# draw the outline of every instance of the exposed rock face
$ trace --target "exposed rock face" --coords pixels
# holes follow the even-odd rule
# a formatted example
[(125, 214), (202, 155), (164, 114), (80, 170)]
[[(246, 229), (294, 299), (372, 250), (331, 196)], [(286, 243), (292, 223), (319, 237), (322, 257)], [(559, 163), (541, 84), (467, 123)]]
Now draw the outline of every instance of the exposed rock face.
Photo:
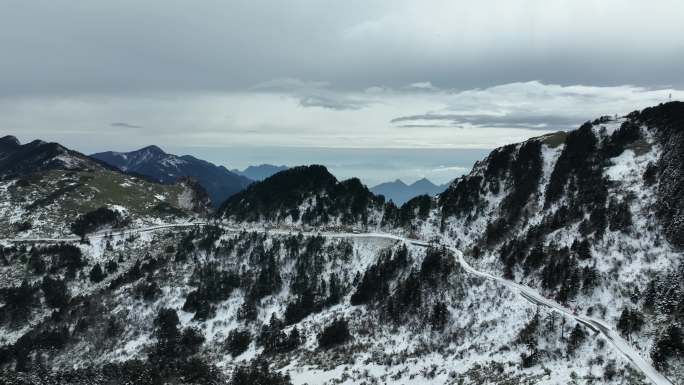
[(178, 183), (183, 186), (183, 190), (178, 197), (178, 204), (181, 208), (200, 214), (207, 214), (211, 209), (211, 200), (207, 192), (197, 180), (191, 177), (182, 177), (178, 179)]

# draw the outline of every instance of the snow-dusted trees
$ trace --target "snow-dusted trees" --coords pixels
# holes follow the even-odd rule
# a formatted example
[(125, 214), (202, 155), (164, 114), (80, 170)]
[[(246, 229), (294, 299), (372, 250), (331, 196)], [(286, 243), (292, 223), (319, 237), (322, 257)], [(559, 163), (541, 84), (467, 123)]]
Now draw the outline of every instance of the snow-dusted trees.
[(323, 349), (328, 349), (341, 344), (348, 342), (352, 337), (350, 333), (347, 320), (341, 319), (337, 319), (323, 329), (323, 331), (319, 334), (318, 339), (319, 347)]
[(252, 337), (250, 332), (247, 330), (233, 329), (229, 334), (225, 341), (225, 347), (228, 352), (234, 357), (238, 356), (247, 350), (251, 342)]
[(249, 294), (250, 298), (257, 300), (263, 298), (263, 297), (277, 292), (281, 288), (282, 282), (277, 262), (276, 261), (276, 255), (274, 251), (270, 250), (260, 256), (260, 261), (259, 263), (260, 269), (257, 275), (254, 283)]
[(625, 336), (629, 338), (632, 333), (637, 332), (641, 329), (644, 323), (643, 315), (636, 309), (624, 308), (619, 318), (616, 326), (619, 331)]
[(427, 195), (421, 195), (411, 199), (403, 204), (400, 208), (395, 205), (394, 202), (390, 201), (384, 204), (384, 212), (382, 221), (382, 225), (384, 226), (407, 227), (416, 219), (426, 220), (433, 205), (433, 201), (431, 197)]
[(102, 281), (105, 277), (105, 275), (99, 263), (96, 263), (90, 271), (89, 275), (90, 281), (94, 283), (98, 283)]
[(441, 301), (437, 301), (433, 306), (430, 316), (430, 325), (433, 331), (443, 331), (450, 317), (450, 313), (445, 303)]
[(242, 366), (238, 366), (232, 374), (232, 375), (229, 385), (253, 385), (258, 384), (281, 385), (287, 385), (291, 384), (289, 375), (284, 375), (270, 369), (268, 363), (263, 360), (255, 360), (248, 365)]
[(531, 350), (536, 350), (537, 346), (538, 331), (540, 323), (540, 315), (538, 309), (533, 317), (518, 334), (516, 341), (518, 343), (527, 346)]
[(684, 355), (684, 334), (681, 329), (681, 328), (675, 325), (670, 325), (658, 338), (651, 351), (651, 358), (653, 361), (655, 367), (661, 370), (668, 368), (668, 359), (676, 357), (676, 358), (681, 359)]
[(283, 330), (285, 326), (284, 322), (278, 318), (275, 314), (272, 314), (271, 318), (268, 324), (263, 325), (256, 341), (258, 345), (263, 347), (266, 354), (272, 354), (285, 353), (293, 350), (301, 344), (302, 340), (298, 329), (295, 326), (288, 334)]
[[(228, 198), (219, 210), (219, 215), (240, 221), (252, 222), (261, 220), (280, 221), (289, 217), (293, 220), (301, 220), (303, 224), (318, 225), (327, 224), (331, 219), (338, 218), (343, 224), (366, 224), (368, 217), (368, 207), (382, 205), (383, 200), (375, 196), (356, 178), (339, 182), (323, 165), (294, 167), (279, 173), (261, 182), (252, 184), (244, 190)], [(303, 204), (307, 206), (303, 211), (298, 208)]]
[(83, 237), (87, 234), (97, 230), (100, 227), (108, 225), (114, 227), (119, 227), (124, 225), (126, 221), (119, 212), (105, 207), (102, 207), (79, 216), (72, 224), (71, 227), (71, 231), (75, 234)]
[(630, 210), (629, 205), (627, 201), (623, 200), (619, 202), (614, 197), (610, 199), (608, 210), (609, 223), (609, 227), (611, 231), (623, 231), (632, 225), (632, 216)]
[(179, 329), (180, 322), (175, 310), (162, 307), (154, 321), (155, 330), (154, 334), (157, 340), (157, 342), (151, 357), (154, 360), (185, 359), (189, 356), (195, 354), (204, 341), (204, 337), (199, 330), (191, 328)]
[(379, 298), (386, 298), (389, 294), (389, 281), (395, 278), (400, 269), (406, 267), (408, 262), (408, 252), (405, 246), (393, 253), (391, 250), (385, 250), (381, 252), (376, 263), (372, 265), (367, 269), (350, 300), (352, 305), (357, 305), (369, 303)]
[(586, 338), (585, 332), (580, 324), (576, 324), (569, 336), (567, 344), (567, 349), (569, 354), (573, 354), (577, 349), (584, 341)]
[(65, 282), (59, 278), (52, 278), (49, 276), (45, 276), (42, 281), (41, 288), (44, 294), (46, 304), (52, 308), (61, 308), (67, 305), (69, 299)]
[(35, 295), (37, 291), (37, 287), (24, 280), (20, 286), (4, 288), (0, 289), (0, 296), (5, 304), (0, 313), (0, 322), (9, 322), (13, 324), (19, 324), (26, 321), (30, 315), (34, 305), (36, 305), (37, 299)]
[(207, 264), (198, 266), (193, 272), (192, 283), (198, 288), (189, 293), (183, 306), (184, 311), (195, 313), (195, 319), (200, 320), (204, 320), (211, 317), (215, 312), (213, 304), (229, 298), (234, 289), (240, 287), (241, 281), (239, 274), (235, 272), (223, 270), (215, 263), (209, 263)]

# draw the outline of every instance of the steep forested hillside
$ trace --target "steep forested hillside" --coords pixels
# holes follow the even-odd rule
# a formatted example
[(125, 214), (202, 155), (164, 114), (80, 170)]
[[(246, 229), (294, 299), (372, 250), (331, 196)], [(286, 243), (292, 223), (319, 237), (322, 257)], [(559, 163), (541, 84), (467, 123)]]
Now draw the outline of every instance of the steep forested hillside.
[(324, 166), (314, 165), (296, 167), (283, 171), (250, 186), (246, 189), (228, 199), (219, 210), (219, 216), (231, 220), (253, 222), (264, 221), (287, 224), (326, 225), (366, 225), (377, 221), (376, 212), (384, 202), (376, 197), (356, 178), (339, 182)]
[[(161, 231), (157, 234), (107, 237), (81, 246), (4, 247), (1, 252), (6, 263), (1, 270), (6, 285), (2, 293), (7, 316), (2, 319), (3, 343), (0, 365), (6, 369), (5, 378), (91, 383), (90, 375), (102, 382), (124, 379), (138, 383), (175, 382), (205, 383), (214, 381), (241, 384), (243, 376), (306, 384), (345, 379), (352, 384), (367, 381), (406, 383), (568, 383), (574, 378), (594, 378), (608, 383), (626, 379), (639, 383), (639, 376), (609, 349), (573, 323), (535, 307), (509, 291), (465, 273), (445, 249), (422, 248), (384, 239), (328, 239), (320, 236), (284, 235), (228, 231), (207, 227), (184, 232)], [(601, 358), (587, 368), (585, 359)], [(547, 350), (536, 354), (537, 346)]]
[(469, 253), (474, 262), (482, 268), (537, 288), (547, 295), (581, 312), (611, 321), (663, 370), (670, 370), (680, 376), (684, 345), (681, 338), (680, 308), (684, 305), (684, 293), (675, 281), (681, 275), (682, 189), (683, 170), (681, 138), (684, 131), (684, 103), (674, 102), (632, 113), (617, 120), (605, 117), (582, 125), (578, 130), (545, 136), (495, 150), (468, 175), (456, 180), (439, 199), (441, 230), (453, 243)]

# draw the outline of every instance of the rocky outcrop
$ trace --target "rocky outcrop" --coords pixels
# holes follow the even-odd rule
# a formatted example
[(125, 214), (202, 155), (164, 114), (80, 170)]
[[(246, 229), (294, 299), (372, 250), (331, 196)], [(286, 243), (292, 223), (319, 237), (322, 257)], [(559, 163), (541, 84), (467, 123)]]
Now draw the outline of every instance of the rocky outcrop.
[(183, 209), (191, 211), (198, 214), (208, 214), (211, 208), (211, 200), (207, 192), (197, 180), (191, 177), (180, 177), (177, 183), (181, 185), (183, 189), (181, 193), (178, 197), (178, 206)]

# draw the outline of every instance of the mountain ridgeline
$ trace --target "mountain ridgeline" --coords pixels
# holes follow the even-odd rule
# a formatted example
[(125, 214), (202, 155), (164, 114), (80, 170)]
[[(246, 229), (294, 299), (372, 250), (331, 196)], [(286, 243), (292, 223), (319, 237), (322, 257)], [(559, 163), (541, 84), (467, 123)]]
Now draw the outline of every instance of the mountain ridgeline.
[(280, 172), (250, 186), (243, 191), (229, 198), (218, 211), (218, 215), (232, 220), (252, 222), (265, 221), (313, 225), (342, 224), (350, 225), (355, 224), (368, 225), (374, 211), (380, 209), (384, 203), (383, 199), (372, 194), (358, 179), (354, 178), (340, 182), (322, 165), (296, 167)]
[(260, 181), (265, 179), (277, 173), (288, 169), (288, 167), (283, 165), (279, 166), (268, 164), (262, 164), (258, 165), (253, 165), (249, 166), (243, 170), (232, 169), (231, 171), (239, 175), (246, 177), (251, 180), (256, 181)]
[(436, 185), (425, 178), (423, 178), (409, 185), (398, 179), (392, 182), (388, 182), (377, 185), (371, 188), (371, 191), (377, 195), (383, 195), (388, 200), (392, 200), (396, 205), (401, 205), (413, 198), (422, 195), (435, 196), (447, 189), (447, 185)]
[(294, 167), (278, 173), (260, 182), (256, 182), (243, 191), (229, 198), (220, 208), (217, 213), (218, 217), (235, 222), (266, 222), (279, 225), (334, 226), (353, 227), (357, 229), (371, 229), (379, 227), (409, 226), (415, 218), (426, 218), (434, 204), (433, 199), (425, 194), (411, 199), (399, 207), (381, 195), (375, 195), (356, 178), (339, 181), (322, 165)]
[(207, 212), (209, 199), (205, 191), (193, 179), (181, 178), (176, 183), (165, 185), (136, 174), (125, 173), (113, 166), (64, 147), (57, 143), (49, 143), (37, 140), (22, 145), (15, 137), (0, 138), (0, 183), (3, 187), (0, 191), (0, 215), (3, 219), (0, 231), (4, 236), (51, 236), (72, 234), (73, 224), (81, 218), (90, 216), (105, 218), (100, 213), (125, 216), (116, 221), (96, 221), (87, 228), (94, 230), (117, 223), (149, 223), (155, 221), (168, 221), (185, 220), (198, 214)]
[[(684, 355), (684, 331), (680, 322), (684, 309), (684, 289), (675, 281), (683, 277), (684, 215), (684, 103), (673, 102), (631, 113), (620, 119), (605, 117), (586, 123), (576, 130), (543, 136), (495, 150), (469, 174), (456, 180), (439, 198), (440, 230), (480, 265), (516, 281), (538, 288), (543, 294), (564, 304), (573, 301), (589, 315), (598, 313), (602, 319), (615, 319), (618, 327), (624, 335), (652, 348), (645, 352), (660, 370), (678, 368)], [(625, 289), (625, 277), (629, 277), (631, 289)]]
[[(606, 117), (585, 123), (577, 130), (552, 134), (496, 149), (468, 175), (455, 180), (438, 199), (443, 223), (455, 218), (468, 222), (476, 220), (495, 208), (495, 219), (488, 222), (487, 230), (480, 241), (484, 244), (495, 244), (507, 236), (520, 232), (533, 215), (548, 214), (543, 224), (535, 228), (542, 235), (550, 233), (560, 226), (578, 223), (583, 234), (600, 238), (608, 228), (618, 228), (626, 226), (625, 204), (637, 197), (621, 192), (622, 177), (607, 171), (613, 166), (615, 172), (642, 172), (643, 193), (651, 186), (655, 186), (654, 205), (668, 240), (677, 246), (684, 246), (684, 241), (681, 237), (684, 202), (680, 193), (684, 187), (684, 174), (682, 170), (684, 151), (681, 145), (684, 135), (684, 103), (673, 102), (631, 113), (618, 122)], [(643, 170), (624, 169), (635, 164), (615, 165), (626, 155), (625, 151), (644, 160)], [(493, 196), (498, 196), (498, 201), (492, 202)]]
[(189, 155), (179, 156), (167, 153), (156, 146), (149, 146), (138, 150), (129, 152), (105, 152), (93, 154), (90, 156), (126, 172), (132, 172), (147, 176), (161, 183), (170, 184), (174, 183), (181, 177), (191, 177), (197, 180), (210, 196), (213, 206), (218, 207), (227, 198), (248, 186), (252, 181), (244, 176), (235, 174), (222, 166), (217, 166), (211, 163)]
[(70, 169), (75, 170), (111, 168), (100, 162), (89, 158), (86, 156), (75, 151), (68, 149), (57, 143), (50, 143), (39, 140), (35, 140), (29, 143), (21, 144), (16, 137), (10, 136), (6, 136), (0, 139), (0, 175), (4, 178), (10, 178), (22, 176), (38, 171), (44, 171), (54, 169)]

